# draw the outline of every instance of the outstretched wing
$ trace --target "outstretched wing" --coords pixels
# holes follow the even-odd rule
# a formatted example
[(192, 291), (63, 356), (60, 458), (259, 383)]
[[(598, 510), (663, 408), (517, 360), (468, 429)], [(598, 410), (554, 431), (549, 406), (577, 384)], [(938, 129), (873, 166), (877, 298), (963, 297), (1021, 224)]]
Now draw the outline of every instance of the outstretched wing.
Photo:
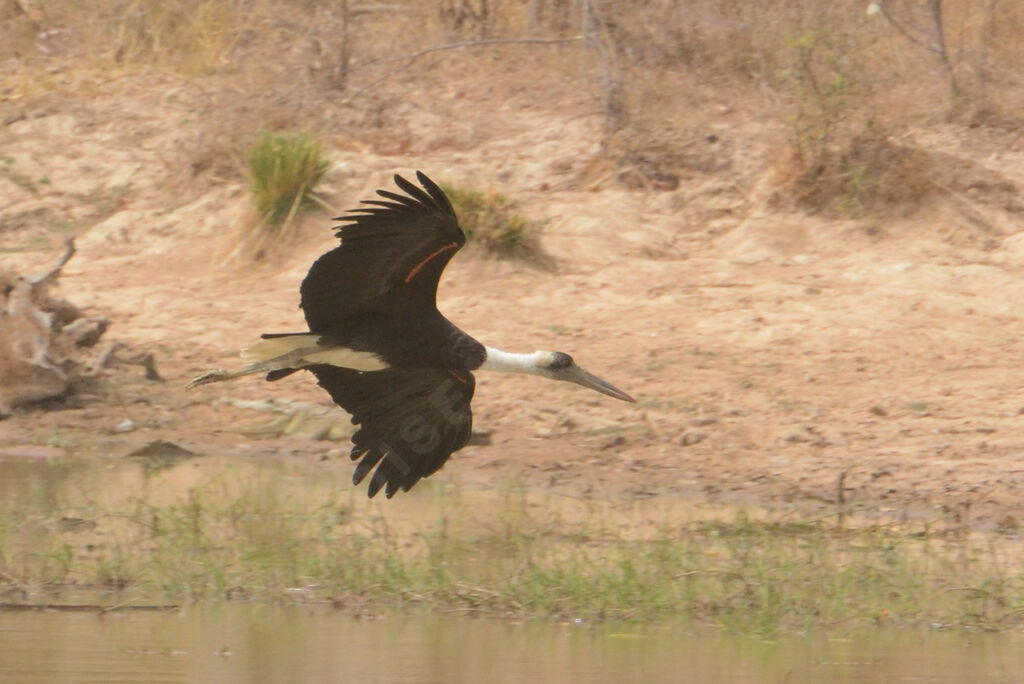
[(315, 365), (308, 368), (317, 378), (318, 384), (329, 392), (334, 401), (352, 415), (352, 422), (360, 426), (353, 436), (352, 460), (359, 460), (352, 481), (357, 485), (375, 468), (367, 493), (372, 498), (383, 486), (388, 499), (399, 489), (407, 491), (422, 478), (437, 472), (453, 452), (465, 446), (471, 435), (472, 418), (470, 404), (476, 383), (471, 373), (433, 368), (396, 368), (370, 372), (362, 372), (326, 365)]
[(361, 312), (407, 306), (414, 307), (435, 306), (437, 285), (442, 271), (456, 251), (464, 245), (465, 239), (451, 204), (441, 189), (423, 173), (416, 171), (422, 189), (398, 175), (393, 178), (405, 195), (383, 190), (376, 191), (384, 199), (362, 201), (363, 206), (335, 219), (345, 223), (336, 229), (342, 245), (321, 256), (313, 265), (301, 286), (301, 305), (311, 332), (321, 332)]

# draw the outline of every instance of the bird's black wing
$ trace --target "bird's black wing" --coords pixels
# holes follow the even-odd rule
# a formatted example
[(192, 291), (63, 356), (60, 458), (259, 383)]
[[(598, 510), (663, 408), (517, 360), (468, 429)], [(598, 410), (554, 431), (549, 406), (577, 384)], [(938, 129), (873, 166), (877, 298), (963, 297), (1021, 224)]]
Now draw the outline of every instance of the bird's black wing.
[(376, 467), (367, 492), (371, 498), (383, 487), (388, 498), (400, 489), (406, 491), (422, 478), (436, 472), (453, 452), (465, 446), (471, 434), (472, 419), (470, 403), (475, 387), (473, 375), (466, 371), (453, 371), (435, 368), (395, 368), (371, 372), (362, 372), (326, 365), (315, 365), (307, 368), (317, 377), (318, 384), (329, 392), (334, 401), (352, 415), (352, 422), (360, 426), (353, 436), (352, 460), (359, 460), (353, 478), (354, 484), (358, 484)]
[(335, 219), (345, 223), (336, 229), (342, 245), (321, 256), (313, 265), (301, 286), (301, 305), (311, 332), (319, 332), (328, 329), (354, 315), (370, 311), (406, 306), (418, 308), (435, 306), (436, 290), (441, 273), (454, 253), (464, 245), (465, 239), (451, 204), (441, 189), (425, 175), (416, 171), (422, 189), (396, 174), (395, 182), (405, 195), (383, 190), (376, 191), (384, 200), (365, 200), (363, 206)]

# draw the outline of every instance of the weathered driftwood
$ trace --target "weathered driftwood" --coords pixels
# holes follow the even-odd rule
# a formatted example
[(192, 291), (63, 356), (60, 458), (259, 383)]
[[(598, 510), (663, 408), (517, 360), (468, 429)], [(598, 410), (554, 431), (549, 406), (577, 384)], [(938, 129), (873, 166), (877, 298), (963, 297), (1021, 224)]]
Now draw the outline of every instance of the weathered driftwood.
[(0, 418), (15, 406), (61, 396), (71, 391), (92, 366), (86, 361), (87, 350), (99, 340), (108, 325), (107, 318), (85, 317), (81, 310), (65, 300), (53, 296), (50, 291), (56, 283), (62, 269), (75, 253), (73, 241), (68, 240), (64, 255), (52, 270), (33, 276), (16, 276), (0, 273)]

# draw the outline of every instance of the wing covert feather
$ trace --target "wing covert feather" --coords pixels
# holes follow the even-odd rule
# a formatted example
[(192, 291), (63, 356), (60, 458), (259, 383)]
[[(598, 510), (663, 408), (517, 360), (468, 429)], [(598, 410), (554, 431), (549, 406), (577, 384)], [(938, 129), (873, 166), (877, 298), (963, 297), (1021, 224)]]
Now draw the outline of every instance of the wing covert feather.
[(416, 172), (421, 188), (396, 174), (395, 183), (406, 195), (378, 189), (378, 194), (386, 200), (367, 200), (361, 206), (336, 219), (342, 223), (335, 234), (341, 239), (341, 245), (322, 255), (312, 266), (301, 286), (301, 305), (311, 332), (322, 332), (355, 315), (369, 311), (434, 306), (440, 274), (451, 258), (465, 243), (465, 237), (450, 202), (441, 189), (424, 174)]

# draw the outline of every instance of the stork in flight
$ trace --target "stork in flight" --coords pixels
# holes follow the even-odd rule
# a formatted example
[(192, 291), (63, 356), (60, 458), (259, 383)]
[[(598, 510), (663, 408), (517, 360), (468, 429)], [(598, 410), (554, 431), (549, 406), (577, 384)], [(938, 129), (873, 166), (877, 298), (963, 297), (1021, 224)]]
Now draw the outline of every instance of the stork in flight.
[(360, 427), (353, 435), (352, 461), (359, 461), (352, 480), (357, 486), (373, 470), (367, 494), (372, 497), (383, 487), (388, 498), (434, 473), (470, 439), (472, 420), (470, 405), (475, 386), (473, 371), (488, 370), (525, 373), (575, 383), (617, 399), (634, 402), (631, 396), (579, 367), (568, 354), (557, 352), (510, 353), (483, 345), (448, 321), (436, 308), (436, 293), (442, 270), (466, 241), (452, 206), (442, 190), (422, 172), (416, 172), (422, 189), (397, 174), (393, 180), (406, 195), (378, 189), (383, 200), (369, 200), (336, 221), (342, 222), (336, 233), (342, 244), (318, 258), (300, 286), (301, 305), (310, 332), (262, 334), (262, 340), (241, 352), (246, 365), (237, 371), (210, 371), (191, 381), (188, 388), (261, 372), (271, 382), (306, 369)]

